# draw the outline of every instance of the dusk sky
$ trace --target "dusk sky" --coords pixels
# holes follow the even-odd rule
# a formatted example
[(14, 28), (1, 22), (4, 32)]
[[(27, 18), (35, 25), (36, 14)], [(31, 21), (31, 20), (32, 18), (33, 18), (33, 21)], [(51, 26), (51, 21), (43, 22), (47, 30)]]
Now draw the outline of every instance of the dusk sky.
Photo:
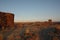
[(47, 21), (48, 19), (52, 19), (54, 21), (60, 21), (60, 0), (0, 0), (0, 11), (5, 12), (10, 12), (14, 14), (15, 14), (15, 19), (14, 17), (15, 20), (13, 21), (17, 22), (21, 22), (34, 21)]

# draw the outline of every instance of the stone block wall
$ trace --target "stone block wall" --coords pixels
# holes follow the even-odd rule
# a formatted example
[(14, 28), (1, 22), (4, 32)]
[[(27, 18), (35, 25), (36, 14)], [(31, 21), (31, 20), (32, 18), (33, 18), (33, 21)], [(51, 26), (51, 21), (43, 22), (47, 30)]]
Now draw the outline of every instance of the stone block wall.
[(0, 29), (5, 29), (9, 27), (9, 28), (14, 27), (14, 14), (10, 13), (2, 12), (0, 12)]

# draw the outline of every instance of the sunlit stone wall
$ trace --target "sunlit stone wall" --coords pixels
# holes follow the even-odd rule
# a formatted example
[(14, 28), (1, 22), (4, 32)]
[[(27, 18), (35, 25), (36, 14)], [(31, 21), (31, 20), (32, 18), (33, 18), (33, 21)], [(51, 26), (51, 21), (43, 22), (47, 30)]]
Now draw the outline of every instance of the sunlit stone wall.
[(4, 29), (14, 27), (14, 14), (10, 13), (2, 12), (0, 12), (0, 29)]

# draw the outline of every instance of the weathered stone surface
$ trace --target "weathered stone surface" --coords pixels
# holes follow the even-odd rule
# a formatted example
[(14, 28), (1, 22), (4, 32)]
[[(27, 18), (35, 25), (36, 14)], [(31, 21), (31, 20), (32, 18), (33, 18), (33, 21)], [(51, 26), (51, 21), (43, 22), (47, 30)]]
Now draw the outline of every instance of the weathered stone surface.
[(2, 29), (4, 26), (4, 29), (12, 27), (14, 27), (14, 14), (10, 13), (2, 12), (0, 12), (0, 28)]

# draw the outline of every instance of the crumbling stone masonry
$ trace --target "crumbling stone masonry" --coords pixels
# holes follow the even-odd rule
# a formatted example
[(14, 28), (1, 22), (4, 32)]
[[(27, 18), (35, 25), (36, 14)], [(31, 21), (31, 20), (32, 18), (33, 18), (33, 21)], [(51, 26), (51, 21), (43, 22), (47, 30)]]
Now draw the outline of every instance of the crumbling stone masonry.
[(10, 13), (2, 12), (0, 12), (0, 30), (3, 29), (14, 27), (14, 14)]

